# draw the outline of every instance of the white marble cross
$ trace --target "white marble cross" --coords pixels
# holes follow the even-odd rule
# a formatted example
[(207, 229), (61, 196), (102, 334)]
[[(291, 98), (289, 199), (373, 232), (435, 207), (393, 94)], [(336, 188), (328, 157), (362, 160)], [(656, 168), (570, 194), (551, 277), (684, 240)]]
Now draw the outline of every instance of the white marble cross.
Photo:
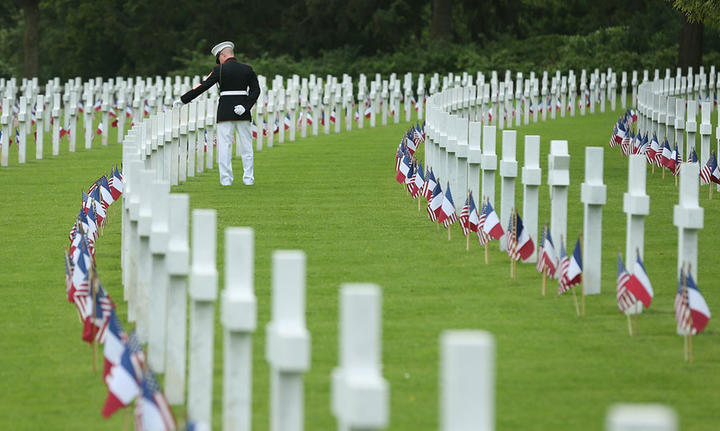
[(188, 390), (187, 411), (188, 420), (205, 424), (210, 428), (212, 424), (213, 384), (214, 325), (214, 309), (217, 296), (216, 241), (217, 222), (216, 209), (194, 209), (192, 213), (192, 261), (189, 292), (190, 302), (190, 318)]
[(150, 238), (152, 230), (152, 195), (151, 184), (156, 175), (154, 170), (146, 169), (141, 169), (135, 172), (136, 178), (133, 189), (133, 194), (137, 195), (139, 199), (138, 205), (137, 228), (138, 237), (137, 260), (137, 282), (134, 294), (134, 302), (137, 319), (136, 329), (138, 338), (142, 344), (146, 344), (149, 338), (150, 300), (150, 291), (152, 284), (152, 259), (150, 247)]
[(10, 114), (12, 110), (12, 101), (10, 97), (5, 97), (3, 101), (3, 107), (2, 112), (0, 115), (0, 124), (2, 127), (2, 135), (0, 141), (1, 152), (0, 161), (0, 166), (8, 166), (9, 162), (9, 141), (11, 133), (11, 118)]
[(387, 427), (389, 419), (389, 384), (382, 376), (381, 333), (382, 329), (381, 318), (381, 292), (378, 286), (371, 284), (344, 284), (340, 289), (339, 364), (332, 372), (331, 382), (331, 410), (337, 419), (338, 429), (349, 431), (364, 431), (377, 430)]
[(36, 153), (35, 155), (36, 159), (43, 159), (44, 133), (44, 106), (45, 100), (44, 95), (41, 94), (36, 96), (36, 142), (35, 140), (36, 148)]
[(602, 244), (602, 207), (606, 202), (606, 187), (603, 182), (603, 147), (585, 147), (585, 181), (581, 185), (581, 200), (584, 204), (583, 243), (583, 291), (585, 295), (601, 293)]
[[(703, 101), (702, 106), (700, 130), (700, 135), (701, 143), (700, 147), (699, 162), (703, 164), (707, 162), (710, 152), (710, 138), (712, 131), (712, 127), (710, 119), (712, 108), (712, 102), (708, 101)], [(691, 142), (688, 142), (688, 151), (690, 151)], [(694, 103), (689, 103), (692, 105), (697, 105)], [(693, 140), (692, 145), (696, 144)]]
[[(522, 169), (523, 198), (523, 208), (524, 226), (527, 231), (538, 249), (538, 207), (539, 187), (541, 183), (541, 177), (542, 171), (539, 164), (540, 154), (540, 135), (526, 135), (524, 141), (524, 165)], [(537, 254), (533, 253), (527, 262), (537, 262)]]
[(491, 431), (495, 429), (495, 346), (494, 337), (489, 332), (476, 330), (453, 330), (442, 333), (440, 343), (440, 430), (445, 431), (460, 431), (464, 430)]
[(608, 431), (678, 431), (679, 429), (677, 416), (674, 410), (663, 405), (657, 404), (616, 404), (611, 407), (607, 415), (605, 429)]
[(468, 188), (471, 192), (474, 198), (479, 211), (479, 206), (482, 200), (480, 192), (480, 176), (482, 159), (481, 136), (483, 126), (481, 122), (473, 121), (469, 123), (468, 148)]
[(164, 391), (169, 403), (173, 405), (182, 405), (185, 400), (187, 344), (187, 291), (189, 268), (189, 243), (188, 239), (189, 225), (189, 194), (171, 194), (169, 198), (170, 217), (168, 227), (169, 236), (166, 260), (167, 269), (169, 276), (169, 286), (167, 294), (167, 325), (164, 385)]
[[(625, 265), (629, 273), (633, 273), (638, 252), (642, 259), (644, 255), (644, 218), (649, 214), (650, 204), (650, 199), (646, 192), (646, 168), (647, 164), (643, 155), (629, 155), (628, 184), (628, 192), (623, 195), (623, 210), (627, 215), (626, 241), (625, 258)], [(642, 313), (642, 304), (638, 302), (637, 307), (633, 310), (626, 311), (627, 314)]]
[[(697, 119), (697, 104), (693, 103), (689, 103), (687, 106), (687, 120), (685, 129), (687, 134), (687, 141), (688, 151), (697, 141), (697, 132), (698, 128)], [(707, 155), (702, 154), (704, 150), (701, 144), (699, 155), (701, 163), (705, 163), (709, 156), (709, 143), (708, 141)], [(685, 98), (681, 97), (679, 100), (685, 104)]]
[(26, 147), (27, 129), (29, 121), (27, 110), (27, 106), (28, 102), (26, 96), (20, 96), (19, 109), (17, 116), (19, 135), (16, 135), (16, 143), (18, 151), (18, 163), (22, 164), (26, 162)]
[(271, 320), (266, 327), (266, 345), (265, 356), (270, 366), (270, 391), (271, 395), (270, 416), (270, 431), (302, 431), (304, 422), (304, 393), (303, 374), (310, 369), (310, 335), (305, 324), (306, 270), (306, 258), (303, 251), (282, 250), (273, 252), (272, 287), (272, 309)]
[(53, 103), (52, 110), (51, 114), (53, 119), (52, 140), (52, 153), (55, 157), (55, 155), (59, 155), (60, 141), (60, 128), (66, 126), (63, 124), (61, 124), (61, 97), (60, 93), (54, 93), (53, 98)]
[(257, 312), (257, 303), (254, 291), (254, 233), (252, 228), (229, 227), (225, 232), (225, 286), (221, 298), (221, 319), (223, 330), (223, 430), (249, 431), (251, 429), (252, 403), (252, 333), (256, 330)]
[(455, 117), (454, 125), (457, 143), (456, 147), (455, 186), (451, 189), (457, 192), (454, 203), (458, 214), (464, 205), (464, 200), (461, 198), (468, 188), (468, 158), (469, 154), (468, 133), (468, 121), (466, 117)]
[(196, 169), (197, 137), (197, 101), (193, 100), (188, 106), (188, 145), (187, 177), (194, 177)]
[[(514, 130), (504, 130), (502, 134), (502, 159), (500, 163), (501, 191), (500, 214), (501, 223), (504, 228), (508, 225), (512, 211), (515, 207), (515, 180), (517, 176), (516, 143), (518, 133)], [(498, 242), (501, 251), (506, 250), (505, 234)]]
[(164, 372), (166, 344), (167, 318), (167, 302), (169, 279), (166, 262), (166, 254), (168, 250), (170, 209), (169, 208), (169, 198), (170, 184), (164, 180), (157, 180), (145, 186), (151, 189), (151, 197), (152, 215), (150, 241), (150, 251), (152, 255), (152, 277), (149, 294), (150, 303), (148, 317), (148, 363), (155, 372)]
[(627, 102), (627, 88), (628, 84), (627, 77), (627, 72), (623, 70), (621, 77), (621, 105), (624, 109), (628, 107)]
[(697, 284), (698, 280), (697, 260), (698, 230), (703, 228), (704, 218), (704, 209), (699, 206), (698, 198), (699, 180), (699, 164), (693, 163), (683, 163), (680, 167), (678, 192), (679, 196), (679, 203), (674, 206), (673, 223), (678, 229), (678, 277), (683, 265), (690, 265), (690, 272)]
[(482, 160), (481, 164), (482, 172), (482, 195), (477, 197), (478, 202), (482, 202), (482, 199), (488, 198), (493, 206), (495, 203), (495, 176), (497, 168), (496, 141), (496, 126), (483, 126), (483, 137)]
[(568, 188), (570, 181), (569, 172), (570, 156), (568, 153), (568, 142), (564, 140), (552, 140), (550, 143), (550, 153), (548, 156), (548, 184), (550, 188), (551, 210), (550, 229), (553, 243), (558, 250), (561, 244), (564, 245), (567, 238), (567, 203)]

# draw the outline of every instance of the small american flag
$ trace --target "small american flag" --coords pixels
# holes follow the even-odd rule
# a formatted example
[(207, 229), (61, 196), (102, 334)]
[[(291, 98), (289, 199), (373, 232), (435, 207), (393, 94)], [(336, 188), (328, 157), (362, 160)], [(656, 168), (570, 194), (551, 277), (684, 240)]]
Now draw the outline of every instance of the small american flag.
[(492, 239), (484, 231), (484, 225), (486, 218), (486, 209), (487, 201), (483, 200), (479, 214), (478, 228), (477, 232), (479, 244), (483, 246), (488, 243)]
[(688, 300), (687, 280), (685, 270), (683, 267), (681, 271), (680, 279), (674, 303), (675, 317), (677, 324), (677, 334), (688, 335), (692, 333), (692, 318)]
[(460, 221), (460, 225), (462, 229), (463, 235), (467, 236), (470, 230), (468, 224), (469, 218), (470, 198), (470, 194), (466, 199), (465, 203), (461, 211), (459, 219)]
[(630, 281), (632, 276), (628, 273), (622, 261), (622, 257), (620, 253), (618, 253), (617, 268), (617, 280), (616, 285), (617, 289), (616, 294), (617, 302), (619, 310), (624, 313), (636, 304), (637, 300), (633, 293), (628, 288), (628, 284)]
[(570, 264), (569, 259), (566, 253), (564, 245), (561, 240), (560, 259), (558, 267), (558, 296), (565, 292), (569, 290), (571, 286), (567, 282), (565, 275), (566, 274)]

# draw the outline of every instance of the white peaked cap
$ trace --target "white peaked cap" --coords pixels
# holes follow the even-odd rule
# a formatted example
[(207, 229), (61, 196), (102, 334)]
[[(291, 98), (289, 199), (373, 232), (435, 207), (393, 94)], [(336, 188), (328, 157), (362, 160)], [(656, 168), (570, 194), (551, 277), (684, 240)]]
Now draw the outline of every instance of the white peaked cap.
[(216, 57), (223, 49), (228, 48), (234, 49), (234, 43), (229, 41), (225, 41), (217, 44), (211, 50), (212, 55)]

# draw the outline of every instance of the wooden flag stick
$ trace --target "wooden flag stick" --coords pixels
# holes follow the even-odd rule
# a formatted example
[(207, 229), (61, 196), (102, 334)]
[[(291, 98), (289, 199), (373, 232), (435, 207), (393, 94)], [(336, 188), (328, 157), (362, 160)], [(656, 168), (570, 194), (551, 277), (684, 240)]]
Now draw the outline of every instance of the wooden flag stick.
[(711, 182), (709, 185), (709, 200), (712, 200), (713, 196), (713, 193), (714, 183)]
[[(581, 285), (580, 283), (581, 291), (582, 315), (583, 316), (587, 315), (586, 314), (585, 302), (584, 287), (584, 280), (583, 282), (581, 278)], [(581, 257), (581, 261), (584, 260), (583, 257), (582, 252), (583, 248), (582, 243), (582, 235), (580, 235), (579, 238), (580, 249)]]
[(123, 424), (123, 431), (127, 431), (129, 430), (130, 418), (130, 407), (129, 405), (125, 408), (125, 412)]
[(678, 185), (678, 175), (676, 175), (678, 174), (674, 175), (674, 182), (676, 189)]
[(542, 296), (546, 296), (546, 295), (547, 275), (543, 271), (542, 288)]
[(580, 315), (580, 311), (578, 302), (575, 290), (574, 286), (573, 288), (572, 286), (571, 290), (573, 294), (575, 309), (576, 307), (576, 313), (579, 318)]
[(449, 225), (447, 226), (448, 236), (448, 241), (451, 241), (451, 226), (453, 225)]
[(488, 243), (486, 243), (485, 246), (484, 250), (485, 264), (489, 264), (489, 256), (488, 247)]
[(417, 210), (418, 208), (418, 210), (419, 215), (421, 211), (421, 198), (418, 194), (417, 200), (418, 206)]
[(469, 253), (470, 245), (470, 232), (469, 230), (466, 236), (466, 251), (468, 251)]
[(665, 169), (662, 169), (662, 178), (664, 181), (665, 177)]
[(634, 315), (634, 329), (636, 334), (638, 334), (639, 333), (638, 328), (638, 314), (640, 314), (636, 312)]
[(652, 170), (651, 172), (654, 176), (655, 170), (655, 164), (653, 163), (651, 163)]
[(629, 314), (626, 314), (628, 328), (629, 334), (632, 338), (633, 335), (631, 319)]

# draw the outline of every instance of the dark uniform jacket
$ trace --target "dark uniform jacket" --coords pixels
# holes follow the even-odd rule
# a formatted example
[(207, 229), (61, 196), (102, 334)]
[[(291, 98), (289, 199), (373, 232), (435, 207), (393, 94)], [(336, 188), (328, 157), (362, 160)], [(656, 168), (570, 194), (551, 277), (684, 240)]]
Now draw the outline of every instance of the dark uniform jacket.
[[(215, 66), (210, 74), (196, 87), (181, 96), (182, 103), (188, 103), (207, 90), (214, 84), (219, 83), (220, 91), (233, 91), (244, 90), (248, 92), (247, 96), (239, 95), (220, 96), (217, 111), (216, 122), (241, 120), (248, 121), (252, 120), (250, 111), (258, 99), (260, 91), (256, 73), (249, 65), (238, 62), (236, 58), (230, 57), (225, 63)], [(243, 105), (246, 109), (242, 116), (235, 114), (234, 107), (239, 104)]]

